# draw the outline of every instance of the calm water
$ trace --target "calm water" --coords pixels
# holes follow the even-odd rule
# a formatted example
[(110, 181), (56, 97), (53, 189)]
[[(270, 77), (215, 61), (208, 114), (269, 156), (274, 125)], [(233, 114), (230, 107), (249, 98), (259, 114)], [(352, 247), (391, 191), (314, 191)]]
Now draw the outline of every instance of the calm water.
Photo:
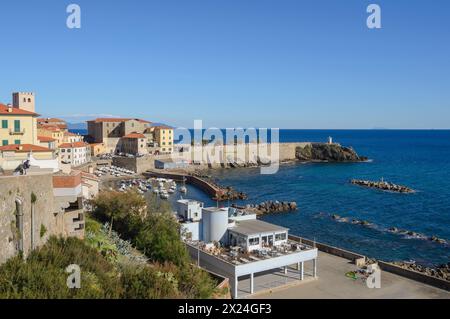
[[(450, 262), (450, 246), (389, 233), (386, 229), (393, 226), (450, 240), (450, 131), (416, 131), (372, 130), (362, 131), (354, 130), (335, 131), (288, 130), (280, 132), (281, 142), (312, 141), (326, 141), (327, 136), (332, 136), (336, 142), (353, 147), (359, 154), (367, 156), (374, 161), (367, 163), (337, 164), (290, 164), (282, 167), (276, 175), (265, 176), (259, 174), (259, 169), (242, 169), (214, 171), (210, 173), (223, 184), (232, 186), (247, 193), (249, 197), (248, 203), (257, 203), (267, 200), (279, 200), (296, 201), (301, 209), (297, 213), (265, 216), (264, 220), (291, 228), (291, 233), (386, 260), (412, 260), (429, 265)], [(382, 177), (397, 184), (403, 184), (419, 191), (415, 194), (406, 195), (383, 192), (350, 185), (348, 181), (353, 178), (378, 180)], [(331, 214), (373, 222), (374, 228), (365, 228), (361, 226), (337, 222), (331, 219)], [(188, 197), (198, 199), (214, 205), (205, 195), (195, 188), (190, 187)]]

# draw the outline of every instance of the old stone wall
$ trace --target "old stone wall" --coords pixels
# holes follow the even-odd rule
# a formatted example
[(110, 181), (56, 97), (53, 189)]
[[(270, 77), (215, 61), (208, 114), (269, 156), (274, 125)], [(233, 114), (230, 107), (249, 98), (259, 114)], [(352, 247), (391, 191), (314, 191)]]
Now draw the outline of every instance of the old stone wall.
[[(59, 233), (60, 229), (58, 228), (57, 221), (54, 215), (53, 187), (51, 174), (43, 174), (45, 175), (14, 176), (0, 177), (0, 264), (18, 253), (19, 242), (22, 238), (24, 253), (28, 254), (33, 247), (38, 247), (44, 244), (51, 235)], [(23, 233), (21, 234), (18, 228), (18, 223), (17, 210), (20, 206), (20, 202), (23, 214)]]

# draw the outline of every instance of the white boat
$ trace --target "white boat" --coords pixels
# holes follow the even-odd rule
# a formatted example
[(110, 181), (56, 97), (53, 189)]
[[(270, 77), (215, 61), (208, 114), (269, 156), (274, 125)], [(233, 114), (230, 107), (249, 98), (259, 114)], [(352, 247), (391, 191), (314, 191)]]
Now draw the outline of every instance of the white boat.
[(159, 194), (160, 191), (158, 189), (154, 189), (153, 192), (155, 194)]
[(185, 186), (181, 186), (183, 187), (180, 187), (179, 191), (182, 193), (187, 193), (187, 188)]

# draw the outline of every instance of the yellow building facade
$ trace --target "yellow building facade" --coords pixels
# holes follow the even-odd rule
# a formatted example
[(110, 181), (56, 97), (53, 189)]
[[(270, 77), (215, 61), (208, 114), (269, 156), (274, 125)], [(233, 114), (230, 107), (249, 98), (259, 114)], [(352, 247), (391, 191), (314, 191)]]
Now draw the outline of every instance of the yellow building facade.
[(47, 126), (43, 127), (41, 126), (37, 128), (38, 136), (51, 138), (55, 140), (56, 147), (57, 147), (62, 144), (65, 143), (65, 136), (64, 131), (59, 128), (55, 126)]
[(154, 142), (158, 144), (159, 149), (161, 153), (172, 153), (173, 151), (174, 131), (172, 127), (166, 126), (154, 126), (156, 127), (152, 127), (154, 135)]
[(27, 144), (38, 144), (37, 133), (37, 123), (36, 121), (38, 114), (9, 105), (0, 104), (0, 146)]

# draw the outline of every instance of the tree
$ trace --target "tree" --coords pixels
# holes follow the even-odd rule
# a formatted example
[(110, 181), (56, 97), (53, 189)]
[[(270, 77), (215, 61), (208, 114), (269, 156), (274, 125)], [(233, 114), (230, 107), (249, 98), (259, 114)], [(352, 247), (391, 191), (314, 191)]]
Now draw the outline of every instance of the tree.
[(140, 219), (142, 222), (147, 216), (147, 204), (144, 197), (137, 193), (136, 191), (131, 190), (126, 192), (122, 192), (112, 191), (102, 192), (93, 200), (91, 202), (95, 215), (101, 219), (109, 218), (110, 227), (109, 231), (110, 235), (114, 225), (114, 221), (119, 222), (118, 228), (128, 227), (124, 219)]
[(170, 213), (163, 213), (161, 214), (150, 214), (143, 224), (135, 240), (136, 247), (152, 260), (158, 262), (171, 262), (179, 266), (184, 265), (190, 261), (186, 247), (180, 239), (180, 226)]

